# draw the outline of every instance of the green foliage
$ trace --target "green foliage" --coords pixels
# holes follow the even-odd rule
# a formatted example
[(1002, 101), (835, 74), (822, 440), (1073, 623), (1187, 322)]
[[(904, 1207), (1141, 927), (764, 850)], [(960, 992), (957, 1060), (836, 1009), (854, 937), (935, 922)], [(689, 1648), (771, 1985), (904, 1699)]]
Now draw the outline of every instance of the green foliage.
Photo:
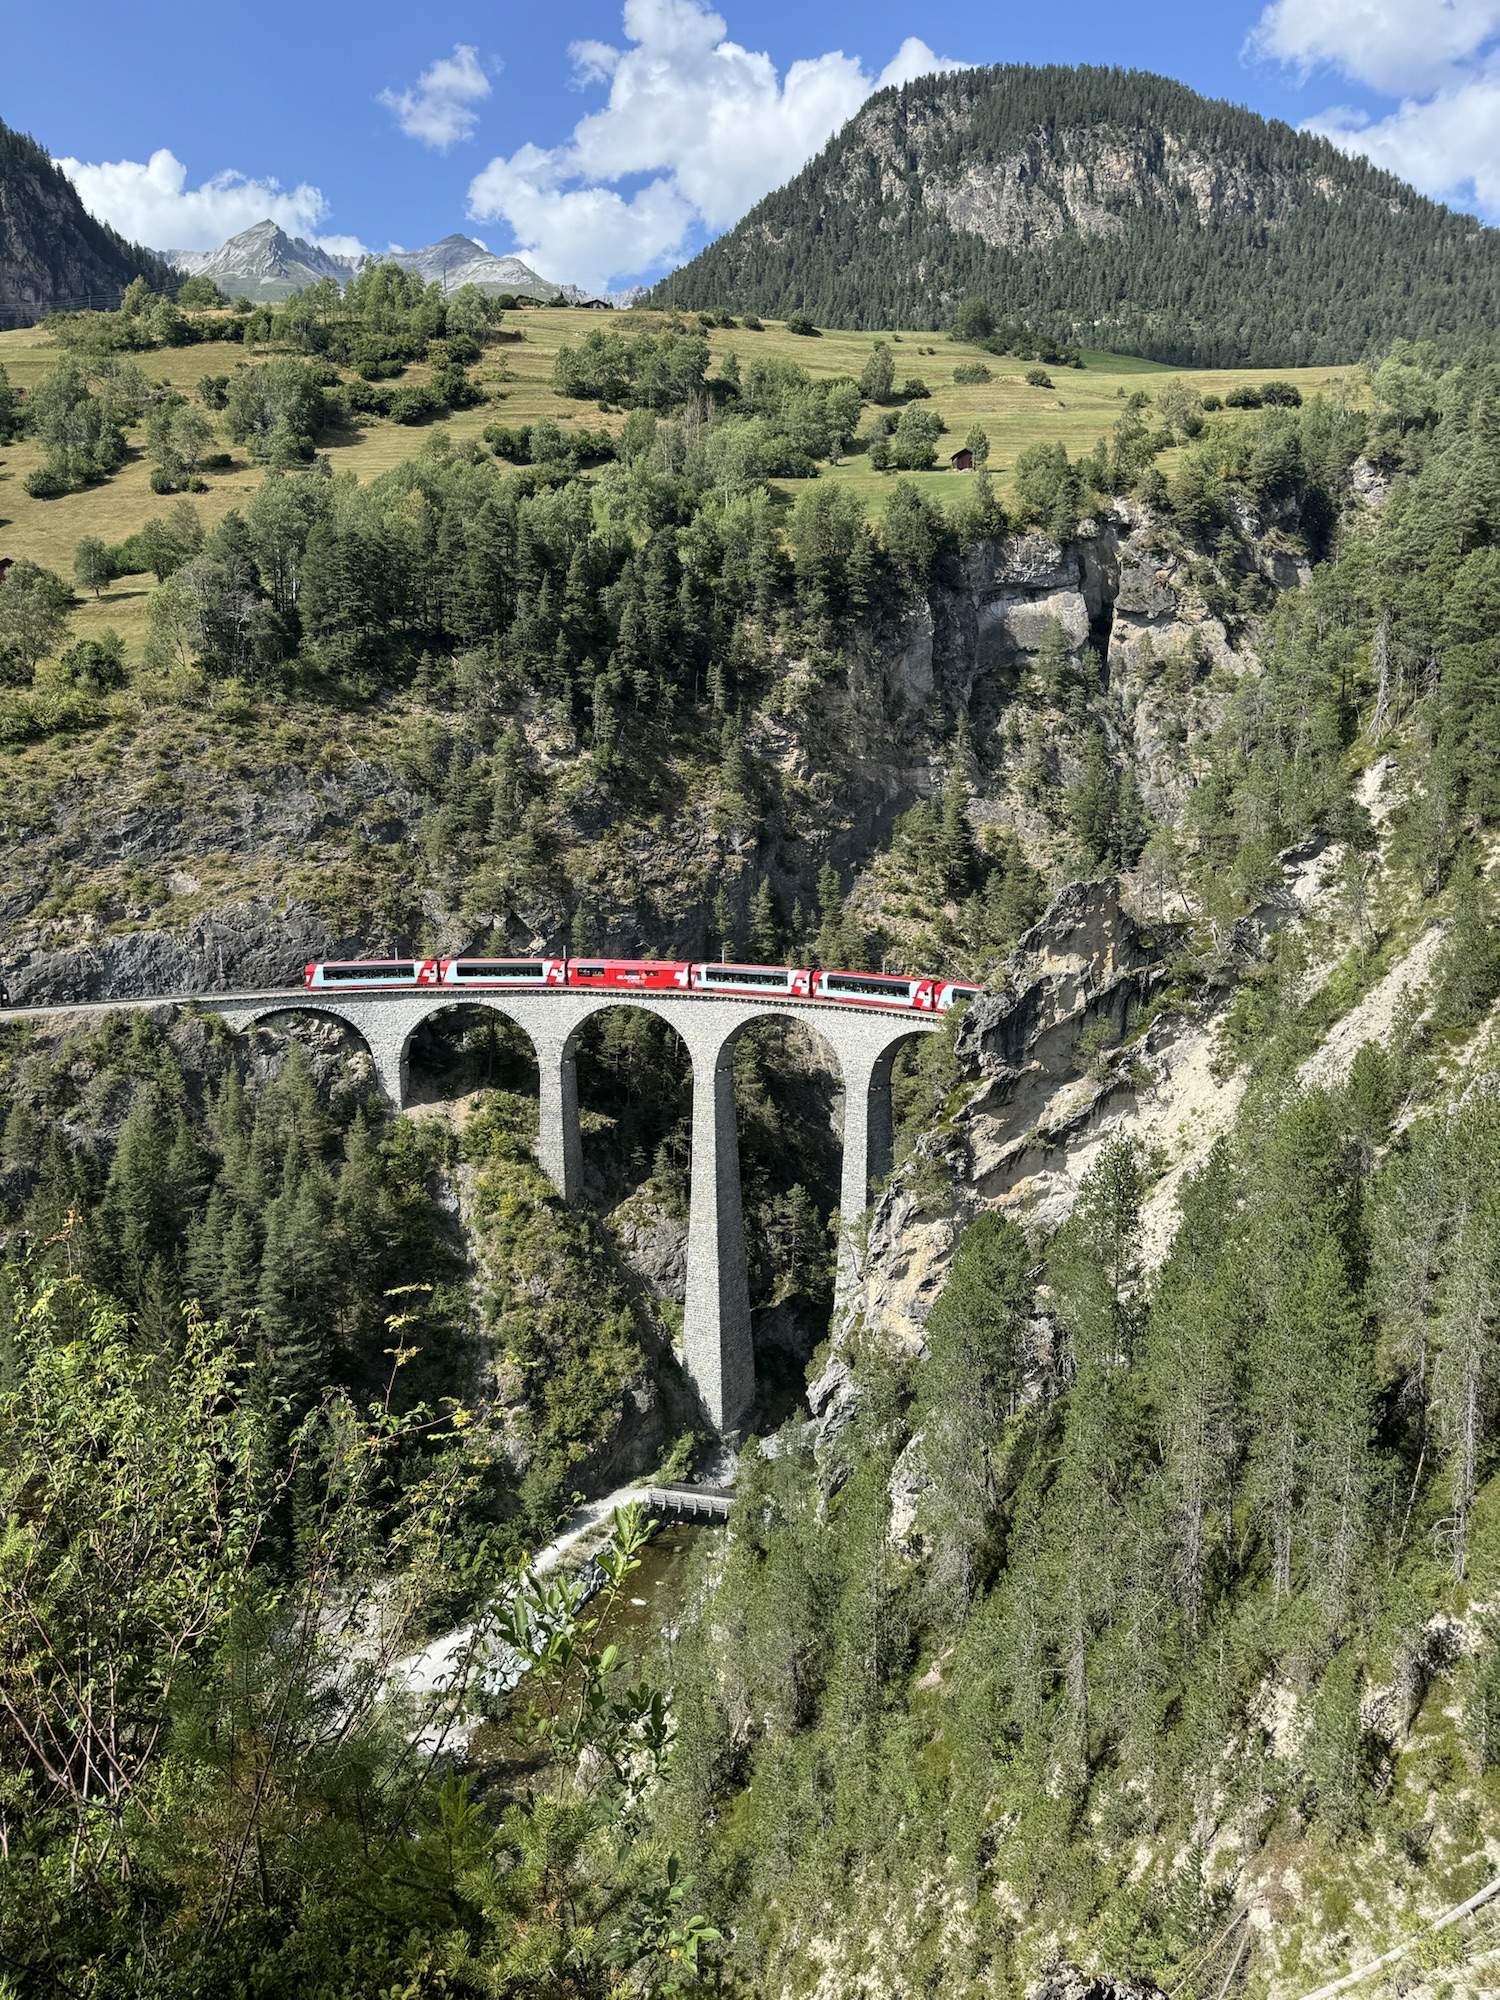
[(878, 340), (874, 343), (861, 375), (859, 385), (862, 400), (876, 404), (883, 404), (893, 399), (894, 377), (894, 360), (887, 342)]
[(702, 392), (709, 358), (708, 343), (700, 336), (664, 330), (658, 334), (645, 331), (631, 338), (593, 327), (577, 346), (561, 346), (553, 370), (552, 387), (561, 395), (655, 410), (669, 409)]
[[(638, 1562), (646, 1531), (638, 1515), (620, 1515), (595, 1573), (541, 1583), (479, 1546), (464, 1567), (479, 1610), (438, 1689), (402, 1696), (402, 1669), (452, 1559), (453, 1539), (489, 1452), (461, 1406), (396, 1414), (389, 1394), (362, 1406), (332, 1393), (283, 1438), (284, 1412), (228, 1329), (189, 1315), (168, 1343), (153, 1347), (113, 1301), (74, 1279), (43, 1281), (16, 1265), (5, 1272), (5, 1382), (0, 1394), (0, 1623), (15, 1636), (1, 1664), (0, 1884), (7, 1965), (38, 1990), (79, 1994), (114, 1985), (152, 1994), (260, 1988), (312, 1994), (427, 1988), (450, 1972), (472, 1991), (585, 1979), (590, 1990), (695, 1991), (719, 1934), (696, 1910), (675, 1856), (640, 1843), (640, 1799), (670, 1759), (671, 1718), (660, 1692), (628, 1680), (622, 1655), (600, 1632)], [(524, 1780), (484, 1785), (451, 1775), (447, 1753), (483, 1718)], [(400, 1465), (417, 1448), (433, 1471), (403, 1490)], [(393, 1376), (413, 1357), (398, 1315)]]
[(237, 368), (228, 381), (224, 417), (226, 432), (236, 444), (247, 445), (253, 457), (279, 466), (312, 457), (314, 440), (331, 418), (319, 369), (289, 357)]
[[(1085, 1936), (1110, 1965), (1172, 1984), (1216, 1957), (1214, 1987), (1229, 1974), (1228, 1882), (1212, 1883), (1197, 1843), (1206, 1784), (1230, 1816), (1245, 1798), (1295, 1800), (1308, 1841), (1305, 1876), (1365, 1835), (1391, 1837), (1407, 1806), (1390, 1783), (1386, 1723), (1361, 1718), (1396, 1611), (1418, 1629), (1442, 1593), (1429, 1554), (1406, 1537), (1411, 1510), (1446, 1531), (1464, 1505), (1466, 1422), (1492, 1443), (1493, 1409), (1464, 1331), (1495, 1233), (1488, 1198), (1497, 1118), (1493, 1096), (1424, 1122), (1363, 1194), (1351, 1138), (1374, 1085), (1365, 1077), (1341, 1099), (1313, 1089), (1268, 1103), (1184, 1185), (1172, 1250), (1149, 1289), (1142, 1268), (1143, 1163), (1125, 1139), (1107, 1141), (1082, 1183), (1073, 1215), (1044, 1246), (992, 1211), (965, 1229), (926, 1326), (926, 1356), (905, 1375), (874, 1351), (845, 1347), (859, 1381), (853, 1428), (817, 1454), (788, 1432), (771, 1460), (747, 1455), (732, 1551), (711, 1577), (701, 1630), (676, 1642), (681, 1732), (659, 1824), (715, 1823), (711, 1906), (758, 1968), (794, 1982), (808, 1916), (877, 1982), (899, 1976), (871, 1933), (899, 1920), (910, 1940), (933, 1872), (948, 1870), (963, 1922), (930, 1939), (934, 1980), (998, 1982), (1010, 1947), (979, 1918), (1000, 1887), (1032, 1898), (1025, 1932)], [(1494, 1649), (1488, 1637), (1463, 1678), (1465, 1732), (1481, 1764), (1493, 1763)], [(1273, 1751), (1254, 1722), (1269, 1687), (1298, 1691), (1297, 1724)], [(1370, 1323), (1440, 1345), (1391, 1345), (1371, 1368)]]
[[(1138, 69), (1011, 65), (921, 79), (878, 95), (803, 171), (672, 276), (669, 295), (678, 301), (720, 300), (773, 317), (804, 309), (826, 325), (871, 328), (949, 326), (969, 338), (1001, 299), (1014, 319), (986, 340), (1046, 363), (1074, 359), (1069, 342), (1146, 355), (1179, 367), (1345, 365), (1396, 337), (1487, 341), (1500, 307), (1500, 257), (1482, 229), (1321, 140)], [(930, 190), (958, 184), (976, 162), (1026, 159), (1029, 196), (1066, 215), (1071, 175), (1096, 172), (1100, 146), (1118, 146), (1144, 164), (1118, 234), (1069, 227), (1041, 253), (1034, 242), (991, 247), (947, 217)], [(1243, 210), (1229, 203), (1205, 220), (1178, 199), (1162, 135), (1253, 187), (1253, 251)], [(665, 281), (652, 303), (669, 303)]]
[(57, 649), (67, 629), (74, 596), (65, 582), (54, 573), (23, 558), (13, 562), (0, 581), (0, 682), (27, 682), (40, 661)]

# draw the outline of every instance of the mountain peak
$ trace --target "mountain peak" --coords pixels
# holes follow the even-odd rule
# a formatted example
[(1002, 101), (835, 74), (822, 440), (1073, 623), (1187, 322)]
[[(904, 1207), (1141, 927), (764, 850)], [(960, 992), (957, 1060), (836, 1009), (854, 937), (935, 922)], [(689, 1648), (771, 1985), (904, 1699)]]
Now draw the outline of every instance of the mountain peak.
[(1138, 353), (1179, 366), (1270, 366), (1348, 362), (1395, 337), (1488, 332), (1500, 311), (1500, 234), (1424, 198), (1392, 176), (1316, 137), (1145, 71), (1012, 64), (927, 77), (875, 94), (812, 163), (652, 293), (657, 302), (784, 315), (802, 310), (828, 325), (943, 327), (965, 295), (983, 294), (999, 316), (1019, 318), (1071, 345)]

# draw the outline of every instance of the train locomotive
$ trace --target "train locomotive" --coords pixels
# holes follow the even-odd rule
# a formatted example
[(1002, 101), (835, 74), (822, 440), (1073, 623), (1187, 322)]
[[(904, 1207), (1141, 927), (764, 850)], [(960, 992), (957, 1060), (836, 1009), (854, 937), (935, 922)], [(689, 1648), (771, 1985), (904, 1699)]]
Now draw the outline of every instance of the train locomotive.
[(767, 966), (721, 962), (683, 962), (595, 957), (514, 959), (474, 957), (325, 962), (307, 964), (304, 984), (311, 990), (373, 991), (426, 989), (494, 991), (557, 988), (602, 991), (683, 993), (765, 998), (779, 997), (836, 1005), (942, 1014), (982, 990), (974, 984), (926, 975), (904, 976), (829, 969)]

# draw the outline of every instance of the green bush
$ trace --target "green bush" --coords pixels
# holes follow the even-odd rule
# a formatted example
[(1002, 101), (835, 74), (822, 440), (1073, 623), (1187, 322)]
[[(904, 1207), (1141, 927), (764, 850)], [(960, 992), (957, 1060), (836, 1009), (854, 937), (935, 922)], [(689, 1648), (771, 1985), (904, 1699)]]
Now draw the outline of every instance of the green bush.
[(62, 497), (72, 490), (70, 483), (56, 466), (49, 464), (29, 472), (24, 481), (24, 489), (30, 497), (44, 500)]

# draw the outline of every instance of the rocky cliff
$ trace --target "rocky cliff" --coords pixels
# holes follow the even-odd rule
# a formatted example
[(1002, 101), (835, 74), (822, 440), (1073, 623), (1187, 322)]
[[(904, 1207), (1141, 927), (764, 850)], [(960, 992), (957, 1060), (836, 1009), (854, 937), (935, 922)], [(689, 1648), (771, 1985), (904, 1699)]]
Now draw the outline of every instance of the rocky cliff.
[[(133, 710), (119, 739), (28, 779), (0, 808), (0, 908), (5, 920), (0, 973), (22, 1001), (222, 990), (295, 980), (308, 956), (343, 951), (462, 950), (499, 931), (525, 950), (533, 936), (558, 938), (581, 894), (599, 946), (695, 954), (721, 886), (769, 872), (786, 906), (812, 907), (819, 867), (831, 860), (848, 879), (884, 850), (897, 814), (940, 789), (960, 722), (974, 749), (971, 813), (977, 826), (1014, 826), (1043, 863), (1059, 845), (1058, 829), (1027, 788), (1039, 757), (1054, 791), (1078, 775), (1080, 732), (1040, 694), (1016, 701), (1043, 648), (1058, 648), (1107, 718), (1117, 756), (1140, 770), (1150, 803), (1172, 808), (1190, 787), (1195, 750), (1240, 674), (1257, 670), (1251, 630), (1230, 634), (1192, 581), (1192, 564), (1138, 510), (1125, 509), (1061, 544), (1036, 534), (1008, 535), (973, 547), (957, 574), (896, 618), (860, 630), (837, 664), (788, 656), (776, 664), (777, 699), (746, 721), (745, 746), (761, 776), (767, 806), (753, 835), (724, 827), (715, 801), (687, 791), (669, 829), (601, 797), (579, 753), (554, 743), (544, 715), (518, 710), (532, 752), (554, 788), (550, 830), (576, 888), (533, 892), (477, 909), (469, 880), (443, 878), (440, 804), (385, 718), (334, 717), (317, 740), (292, 726), (260, 744), (209, 706), (186, 736), (160, 741), (150, 711)], [(457, 736), (465, 718), (456, 710), (434, 720)], [(1257, 548), (1257, 522), (1247, 524), (1247, 563)]]
[[(920, 80), (874, 96), (816, 160), (671, 278), (674, 302), (779, 315), (802, 309), (831, 325), (945, 326), (957, 301), (970, 293), (1089, 347), (1122, 347), (1174, 362), (1226, 365), (1348, 360), (1400, 332), (1479, 331), (1500, 293), (1500, 251), (1488, 233), (1326, 142), (1141, 71), (1002, 65)], [(1434, 288), (1422, 303), (1410, 297), (1412, 285)]]
[(153, 253), (131, 244), (86, 212), (72, 183), (33, 140), (0, 124), (0, 325), (24, 324), (53, 310), (83, 307), (115, 307), (124, 289), (138, 274), (160, 289), (171, 283), (170, 269)]
[[(551, 880), (509, 892), (444, 868), (443, 812), (418, 751), (434, 732), (461, 741), (464, 711), (399, 702), (394, 713), (326, 717), (317, 735), (295, 723), (261, 737), (216, 703), (164, 737), (151, 710), (123, 700), (119, 734), (27, 778), (0, 807), (1, 976), (24, 1002), (224, 990), (296, 980), (307, 957), (344, 951), (466, 950), (485, 937), (558, 939), (581, 900), (599, 947), (697, 954), (720, 889), (770, 875), (785, 908), (814, 906), (819, 868), (831, 860), (847, 881), (882, 854), (898, 814), (940, 790), (960, 724), (971, 746), (970, 816), (978, 829), (1013, 827), (1038, 864), (1053, 871), (1065, 845), (1054, 803), (1078, 776), (1086, 735), (1062, 697), (1035, 686), (1036, 664), (1050, 649), (1108, 734), (1112, 759), (1136, 772), (1148, 805), (1171, 819), (1192, 787), (1197, 752), (1241, 675), (1258, 671), (1253, 620), (1228, 627), (1206, 599), (1198, 563), (1141, 508), (1126, 505), (1062, 543), (1032, 533), (979, 542), (946, 581), (899, 614), (860, 628), (837, 661), (784, 655), (774, 663), (775, 697), (746, 719), (744, 740), (764, 805), (753, 831), (725, 826), (717, 799), (685, 786), (669, 825), (601, 793), (584, 754), (554, 738), (547, 715), (523, 704), (514, 716), (550, 789)], [(1287, 585), (1300, 575), (1285, 538), (1248, 513), (1241, 525), (1239, 562)], [(899, 942), (905, 920), (871, 877), (860, 891), (872, 916)]]

